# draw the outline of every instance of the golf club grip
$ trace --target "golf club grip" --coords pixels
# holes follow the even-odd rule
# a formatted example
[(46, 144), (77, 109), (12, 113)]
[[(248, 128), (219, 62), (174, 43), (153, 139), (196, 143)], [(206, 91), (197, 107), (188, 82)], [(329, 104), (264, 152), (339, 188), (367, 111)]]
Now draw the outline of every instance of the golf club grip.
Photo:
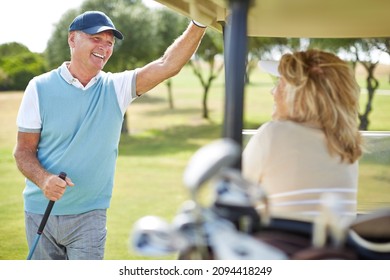
[[(53, 201), (49, 201), (48, 205), (46, 209), (43, 217), (37, 232), (39, 235), (42, 234), (44, 228), (46, 224), (50, 214), (55, 202)], [(59, 177), (64, 180), (66, 180), (65, 179), (67, 175), (65, 172), (61, 172), (59, 175)]]

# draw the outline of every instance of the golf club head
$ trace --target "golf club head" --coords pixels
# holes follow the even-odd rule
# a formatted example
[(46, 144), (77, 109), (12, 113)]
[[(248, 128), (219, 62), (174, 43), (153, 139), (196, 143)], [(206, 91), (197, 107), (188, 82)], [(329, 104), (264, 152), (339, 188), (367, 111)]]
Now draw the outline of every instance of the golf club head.
[(205, 208), (199, 207), (194, 201), (190, 200), (183, 203), (174, 219), (173, 220), (172, 225), (175, 231), (179, 232), (181, 236), (185, 237), (186, 240), (189, 246), (208, 246), (207, 238), (207, 234), (205, 230), (204, 224), (209, 220), (215, 218), (209, 210)]
[(132, 249), (143, 255), (152, 256), (158, 256), (170, 254), (178, 251), (184, 246), (183, 242), (185, 242), (183, 238), (172, 228), (172, 226), (162, 219), (158, 217), (152, 216), (146, 216), (138, 220), (135, 224), (134, 224), (130, 242), (132, 245)]
[(254, 198), (252, 198), (247, 190), (246, 186), (243, 186), (240, 181), (232, 180), (231, 175), (235, 177), (238, 176), (238, 171), (231, 169), (228, 170), (224, 169), (220, 172), (218, 180), (214, 185), (215, 190), (214, 193), (214, 199), (216, 203), (220, 203), (228, 205), (241, 206), (251, 206), (254, 204), (253, 201)]
[(184, 185), (193, 192), (199, 188), (204, 183), (216, 175), (221, 168), (230, 166), (240, 158), (241, 154), (241, 148), (233, 139), (223, 138), (222, 139), (216, 140), (198, 150), (191, 158), (184, 173)]
[[(268, 197), (262, 186), (245, 179), (240, 171), (232, 168), (224, 168), (218, 174), (217, 181), (214, 185), (214, 204), (219, 215), (233, 221), (241, 215), (247, 216), (250, 212), (253, 219), (254, 225), (257, 224), (258, 220), (264, 225), (269, 225), (270, 219)], [(254, 217), (261, 214), (261, 219)], [(230, 219), (227, 215), (230, 215)]]
[(234, 193), (241, 193), (242, 198), (241, 203), (244, 203), (244, 206), (254, 205), (261, 201), (267, 200), (267, 195), (262, 186), (254, 183), (244, 178), (240, 170), (229, 168), (223, 168), (219, 175), (220, 180), (229, 183), (229, 190)]
[[(204, 240), (206, 239), (202, 230), (201, 232), (199, 228), (203, 226), (197, 222), (195, 216), (190, 213), (179, 213), (174, 219), (172, 223), (173, 228), (181, 234), (186, 239), (188, 246), (193, 246), (204, 245), (206, 244), (197, 244), (200, 243), (205, 243)], [(200, 233), (203, 236), (199, 236)]]

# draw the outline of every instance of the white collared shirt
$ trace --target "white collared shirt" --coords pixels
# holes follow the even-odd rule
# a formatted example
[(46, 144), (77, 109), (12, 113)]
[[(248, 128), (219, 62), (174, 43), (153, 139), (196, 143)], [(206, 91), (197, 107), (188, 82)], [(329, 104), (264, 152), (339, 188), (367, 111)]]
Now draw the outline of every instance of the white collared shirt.
[(60, 70), (60, 71), (62, 78), (70, 84), (78, 88), (83, 90), (87, 90), (89, 88), (94, 85), (101, 75), (101, 72), (100, 72), (94, 77), (90, 80), (88, 84), (84, 87), (78, 79), (73, 77), (68, 68), (68, 67), (70, 64), (70, 62), (65, 62), (61, 65)]
[[(127, 108), (132, 101), (137, 97), (136, 92), (136, 70), (129, 70), (117, 73), (106, 73), (101, 71), (94, 77), (90, 81), (85, 87), (81, 84), (79, 80), (73, 77), (68, 68), (69, 62), (65, 62), (59, 67), (60, 75), (68, 84), (80, 89), (80, 90), (85, 91), (95, 84), (103, 74), (110, 74), (114, 83), (115, 91), (122, 114), (125, 114)], [(17, 124), (19, 131), (26, 132), (39, 132), (42, 125), (39, 106), (38, 92), (34, 78), (29, 83), (24, 93), (24, 94), (17, 118)]]

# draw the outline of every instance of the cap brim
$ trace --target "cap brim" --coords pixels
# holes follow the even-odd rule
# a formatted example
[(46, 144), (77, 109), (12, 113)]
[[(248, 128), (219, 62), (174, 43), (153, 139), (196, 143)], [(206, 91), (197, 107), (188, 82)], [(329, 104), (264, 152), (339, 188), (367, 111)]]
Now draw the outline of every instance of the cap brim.
[(262, 60), (260, 61), (259, 61), (258, 65), (261, 69), (270, 74), (274, 76), (279, 77), (281, 76), (278, 70), (279, 62), (279, 61)]
[(115, 37), (121, 40), (122, 40), (124, 36), (123, 35), (121, 32), (109, 26), (97, 26), (89, 28), (82, 30), (80, 30), (88, 34), (96, 34), (104, 31), (111, 30), (112, 30)]

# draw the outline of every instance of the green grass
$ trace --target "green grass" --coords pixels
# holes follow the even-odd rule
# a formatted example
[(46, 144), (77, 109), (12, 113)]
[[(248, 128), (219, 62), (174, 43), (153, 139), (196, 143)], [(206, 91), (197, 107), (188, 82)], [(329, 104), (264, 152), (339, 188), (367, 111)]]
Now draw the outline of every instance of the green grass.
[[(162, 84), (132, 104), (128, 110), (128, 122), (131, 134), (122, 137), (120, 144), (115, 179), (115, 186), (107, 223), (108, 233), (105, 259), (149, 259), (138, 255), (128, 248), (129, 235), (134, 222), (145, 215), (157, 215), (170, 221), (182, 203), (189, 198), (182, 182), (183, 172), (189, 159), (196, 150), (213, 140), (221, 136), (221, 128), (224, 104), (224, 85), (222, 75), (213, 85), (209, 97), (210, 120), (201, 119), (201, 110), (202, 90), (198, 81), (189, 68), (185, 68), (178, 76), (173, 79), (174, 110), (168, 108), (166, 86)], [(15, 121), (22, 94), (18, 93), (0, 93), (0, 221), (0, 259), (25, 259), (28, 251), (24, 233), (24, 223), (22, 194), (24, 179), (15, 166), (12, 153), (16, 138), (16, 130)], [(390, 204), (389, 156), (380, 151), (362, 160), (359, 196), (359, 209), (364, 210), (376, 209), (376, 207)], [(272, 85), (271, 78), (256, 71), (251, 78), (251, 83), (245, 90), (244, 128), (256, 128), (262, 123), (269, 120), (273, 102), (270, 92)], [(376, 95), (374, 101), (370, 130), (390, 130), (388, 119), (390, 110), (390, 95)], [(175, 255), (164, 257), (172, 259)]]

